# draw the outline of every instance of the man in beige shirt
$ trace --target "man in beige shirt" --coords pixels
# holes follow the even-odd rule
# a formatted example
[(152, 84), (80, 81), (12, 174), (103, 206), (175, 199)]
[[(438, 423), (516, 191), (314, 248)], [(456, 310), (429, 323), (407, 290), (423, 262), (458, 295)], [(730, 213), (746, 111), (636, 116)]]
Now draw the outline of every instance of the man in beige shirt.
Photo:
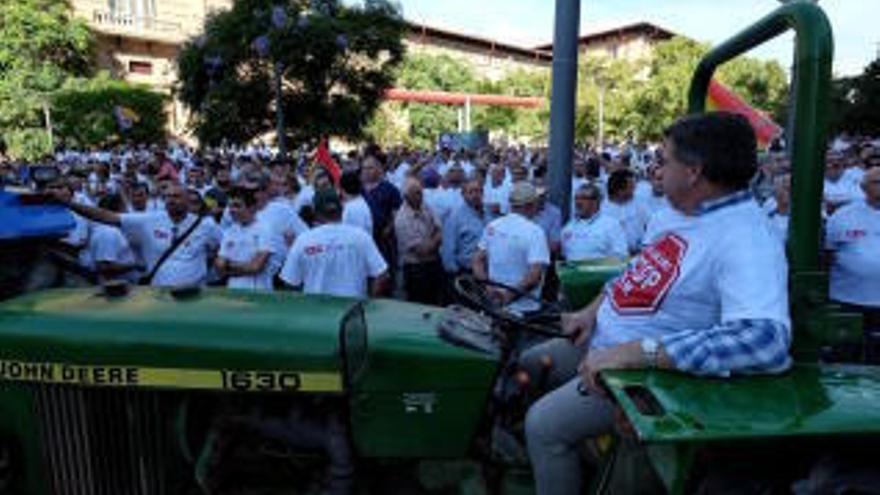
[(406, 181), (403, 192), (404, 202), (395, 217), (394, 225), (397, 239), (399, 256), (403, 264), (404, 285), (409, 301), (435, 305), (440, 303), (441, 289), (444, 285), (444, 272), (440, 261), (439, 250), (442, 238), (442, 230), (433, 216), (423, 202), (422, 184), (417, 180), (411, 178)]

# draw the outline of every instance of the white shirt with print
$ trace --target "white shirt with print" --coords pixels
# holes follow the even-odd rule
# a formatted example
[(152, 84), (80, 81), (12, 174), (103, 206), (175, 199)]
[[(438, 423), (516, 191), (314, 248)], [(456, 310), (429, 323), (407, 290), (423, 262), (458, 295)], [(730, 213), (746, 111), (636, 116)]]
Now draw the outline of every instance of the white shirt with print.
[(853, 304), (880, 307), (880, 209), (873, 208), (864, 201), (858, 201), (840, 209), (831, 216), (826, 225), (826, 249), (835, 252), (830, 272), (830, 299)]
[(665, 335), (686, 330), (708, 329), (715, 325), (743, 319), (766, 319), (778, 322), (790, 328), (787, 263), (783, 247), (774, 234), (767, 218), (754, 201), (745, 199), (736, 203), (696, 216), (687, 216), (671, 208), (655, 216), (648, 230), (645, 247), (629, 264), (625, 272), (606, 286), (605, 297), (598, 311), (596, 331), (590, 345), (595, 348), (608, 347), (645, 338), (658, 339)]
[[(220, 257), (236, 263), (248, 263), (260, 253), (271, 253), (272, 245), (272, 235), (268, 225), (256, 220), (245, 226), (237, 222), (224, 231), (218, 255)], [(273, 290), (273, 280), (274, 274), (268, 260), (259, 273), (251, 275), (228, 277), (227, 287), (231, 289), (244, 289), (268, 291)]]
[(325, 224), (298, 236), (290, 250), (280, 274), (281, 279), (293, 286), (303, 286), (303, 291), (308, 294), (325, 294), (344, 297), (366, 298), (368, 294), (368, 278), (381, 276), (388, 268), (372, 237), (359, 228), (341, 224)]
[[(220, 229), (212, 219), (205, 218), (200, 224), (163, 264), (152, 280), (152, 286), (172, 286), (199, 285), (205, 282), (207, 274), (207, 266), (209, 253), (216, 249), (220, 241)], [(147, 274), (151, 271), (162, 255), (171, 245), (175, 236), (182, 236), (197, 219), (195, 215), (190, 214), (176, 226), (165, 211), (143, 213), (129, 213), (120, 215), (122, 233), (140, 247), (142, 256), (147, 267)]]

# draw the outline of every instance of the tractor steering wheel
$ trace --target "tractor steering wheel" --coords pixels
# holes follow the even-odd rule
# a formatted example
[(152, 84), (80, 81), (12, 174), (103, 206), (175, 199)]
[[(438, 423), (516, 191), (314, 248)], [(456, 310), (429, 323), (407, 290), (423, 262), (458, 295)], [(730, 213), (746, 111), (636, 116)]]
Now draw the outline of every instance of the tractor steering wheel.
[[(501, 283), (488, 280), (478, 280), (470, 275), (463, 275), (456, 278), (454, 284), (455, 291), (465, 304), (476, 310), (481, 311), (492, 318), (512, 326), (513, 328), (552, 338), (570, 338), (560, 327), (561, 315), (563, 311), (562, 304), (547, 302), (535, 297), (530, 293)], [(537, 302), (540, 306), (540, 310), (525, 315), (511, 311), (492, 295), (493, 290), (506, 290), (514, 296), (513, 301), (525, 300)]]

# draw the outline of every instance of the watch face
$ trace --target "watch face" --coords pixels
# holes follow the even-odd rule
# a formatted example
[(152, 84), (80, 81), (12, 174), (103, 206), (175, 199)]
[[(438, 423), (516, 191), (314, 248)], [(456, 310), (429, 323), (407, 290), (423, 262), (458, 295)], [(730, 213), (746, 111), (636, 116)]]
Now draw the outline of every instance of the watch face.
[(657, 341), (653, 339), (648, 339), (641, 340), (641, 347), (643, 352), (652, 354), (657, 352), (658, 346), (659, 345)]

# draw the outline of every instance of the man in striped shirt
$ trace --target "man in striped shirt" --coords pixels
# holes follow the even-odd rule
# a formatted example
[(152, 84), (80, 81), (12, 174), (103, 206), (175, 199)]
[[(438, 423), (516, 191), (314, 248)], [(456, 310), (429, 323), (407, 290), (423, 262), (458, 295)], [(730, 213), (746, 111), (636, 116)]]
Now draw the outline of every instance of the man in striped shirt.
[(581, 493), (581, 477), (578, 450), (584, 439), (613, 430), (613, 404), (595, 391), (596, 374), (603, 370), (661, 368), (699, 376), (727, 377), (736, 374), (780, 373), (789, 367), (790, 326), (787, 289), (787, 265), (782, 244), (775, 238), (768, 220), (748, 193), (748, 184), (757, 167), (755, 136), (746, 119), (732, 114), (718, 113), (683, 118), (666, 131), (663, 185), (671, 206), (653, 218), (642, 250), (619, 277), (608, 284), (603, 294), (584, 310), (563, 316), (563, 327), (574, 341), (556, 339), (526, 351), (520, 363), (535, 377), (544, 362), (553, 362), (547, 381), (556, 388), (531, 406), (526, 421), (526, 435), (539, 495)]

